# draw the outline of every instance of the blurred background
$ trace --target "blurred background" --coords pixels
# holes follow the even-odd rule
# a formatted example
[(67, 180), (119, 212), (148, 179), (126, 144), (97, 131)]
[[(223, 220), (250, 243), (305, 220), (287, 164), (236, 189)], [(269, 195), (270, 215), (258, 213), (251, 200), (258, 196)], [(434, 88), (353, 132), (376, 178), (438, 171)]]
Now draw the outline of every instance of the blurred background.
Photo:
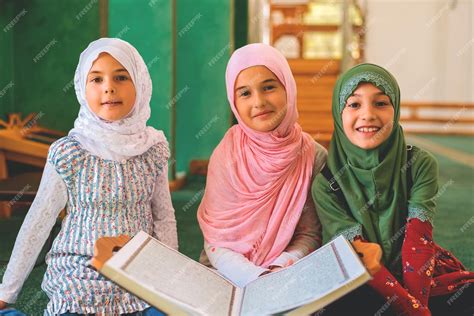
[[(202, 237), (196, 224), (195, 213), (203, 193), (208, 159), (228, 128), (235, 123), (227, 101), (224, 75), (227, 61), (234, 50), (248, 43), (261, 42), (273, 45), (287, 57), (297, 82), (299, 119), (303, 129), (327, 147), (333, 128), (331, 109), (332, 90), (338, 75), (346, 69), (360, 62), (372, 62), (387, 68), (397, 79), (401, 87), (402, 122), (409, 144), (417, 145), (433, 153), (440, 162), (440, 191), (437, 198), (438, 214), (435, 220), (435, 239), (443, 246), (454, 252), (470, 269), (474, 269), (474, 83), (474, 4), (472, 0), (127, 0), (0, 0), (0, 261), (0, 277), (4, 272), (16, 235), (30, 203), (34, 198), (50, 143), (70, 130), (80, 109), (74, 92), (73, 78), (79, 55), (91, 41), (101, 37), (120, 37), (136, 47), (145, 60), (153, 81), (152, 114), (148, 124), (165, 132), (172, 151), (169, 176), (178, 224), (181, 251), (196, 260), (202, 247)], [(47, 300), (39, 286), (45, 266), (41, 256), (21, 295), (17, 306), (29, 315), (41, 314)], [(46, 243), (42, 256), (49, 249)], [(56, 232), (62, 222), (59, 217)]]

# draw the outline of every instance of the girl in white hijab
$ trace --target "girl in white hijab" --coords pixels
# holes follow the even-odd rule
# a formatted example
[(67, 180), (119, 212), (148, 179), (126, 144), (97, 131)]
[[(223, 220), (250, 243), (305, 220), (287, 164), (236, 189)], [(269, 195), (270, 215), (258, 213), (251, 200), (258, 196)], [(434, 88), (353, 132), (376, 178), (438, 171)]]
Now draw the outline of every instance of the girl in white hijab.
[(0, 310), (8, 303), (14, 303), (41, 250), (61, 210), (66, 206), (67, 214), (46, 260), (48, 267), (41, 287), (50, 298), (45, 315), (80, 314), (101, 314), (112, 315), (123, 314), (154, 315), (160, 312), (150, 308), (146, 303), (107, 280), (87, 265), (92, 256), (95, 241), (102, 236), (134, 235), (142, 229), (177, 250), (176, 223), (169, 190), (167, 174), (168, 144), (163, 132), (145, 125), (150, 116), (151, 80), (145, 63), (135, 48), (128, 43), (119, 39), (102, 38), (91, 43), (81, 55), (74, 79), (76, 94), (81, 107), (73, 128), (66, 137), (60, 139), (51, 145), (41, 183), (36, 197), (21, 228), (8, 266), (0, 286)]

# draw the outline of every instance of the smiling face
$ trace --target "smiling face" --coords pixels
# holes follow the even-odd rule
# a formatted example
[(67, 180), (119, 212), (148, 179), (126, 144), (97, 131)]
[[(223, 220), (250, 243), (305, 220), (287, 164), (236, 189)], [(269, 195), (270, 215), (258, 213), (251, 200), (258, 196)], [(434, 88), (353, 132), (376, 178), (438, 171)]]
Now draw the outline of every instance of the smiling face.
[(243, 70), (237, 77), (235, 84), (234, 95), (235, 105), (240, 117), (246, 125), (254, 130), (262, 132), (268, 132), (273, 130), (280, 125), (286, 115), (287, 109), (287, 98), (285, 88), (275, 75), (266, 66), (254, 66)]
[(135, 87), (128, 72), (117, 60), (107, 53), (101, 53), (92, 65), (87, 77), (86, 88), (86, 99), (91, 110), (102, 119), (109, 121), (115, 121), (121, 119), (131, 112), (135, 102), (136, 94)]
[(344, 132), (351, 143), (363, 149), (374, 149), (384, 142), (390, 135), (393, 129), (394, 109), (389, 97), (371, 83), (361, 83), (348, 99), (342, 113), (342, 119)]

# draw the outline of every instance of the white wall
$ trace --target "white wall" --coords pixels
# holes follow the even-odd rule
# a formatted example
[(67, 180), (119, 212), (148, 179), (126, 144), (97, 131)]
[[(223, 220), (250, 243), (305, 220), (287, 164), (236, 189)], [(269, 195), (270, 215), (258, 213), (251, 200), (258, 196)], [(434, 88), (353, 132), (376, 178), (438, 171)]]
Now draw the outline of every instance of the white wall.
[(473, 15), (474, 5), (472, 0), (366, 0), (367, 10), (366, 61), (382, 65), (389, 69), (397, 79), (401, 88), (402, 100), (411, 101), (470, 102), (474, 102), (474, 83), (473, 79), (474, 63), (474, 26)]

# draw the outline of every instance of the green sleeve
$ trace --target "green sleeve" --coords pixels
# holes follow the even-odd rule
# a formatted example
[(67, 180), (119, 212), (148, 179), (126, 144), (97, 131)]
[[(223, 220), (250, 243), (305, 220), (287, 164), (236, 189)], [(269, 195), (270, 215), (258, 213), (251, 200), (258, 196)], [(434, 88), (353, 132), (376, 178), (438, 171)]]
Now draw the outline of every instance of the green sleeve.
[[(408, 218), (417, 218), (423, 221), (428, 221), (432, 224), (435, 213), (436, 207), (436, 200), (440, 194), (438, 194), (438, 182), (439, 172), (438, 163), (434, 156), (426, 151), (416, 147), (413, 147), (414, 153), (413, 152), (414, 161), (411, 172), (413, 185), (410, 190), (408, 205)], [(449, 186), (449, 182), (445, 184)]]
[(318, 174), (315, 178), (312, 185), (312, 195), (316, 205), (316, 210), (322, 225), (323, 237), (323, 243), (326, 243), (339, 235), (342, 235), (351, 242), (356, 236), (362, 236), (362, 227), (350, 213), (345, 201), (339, 201), (337, 196), (329, 187), (328, 181), (322, 174)]

